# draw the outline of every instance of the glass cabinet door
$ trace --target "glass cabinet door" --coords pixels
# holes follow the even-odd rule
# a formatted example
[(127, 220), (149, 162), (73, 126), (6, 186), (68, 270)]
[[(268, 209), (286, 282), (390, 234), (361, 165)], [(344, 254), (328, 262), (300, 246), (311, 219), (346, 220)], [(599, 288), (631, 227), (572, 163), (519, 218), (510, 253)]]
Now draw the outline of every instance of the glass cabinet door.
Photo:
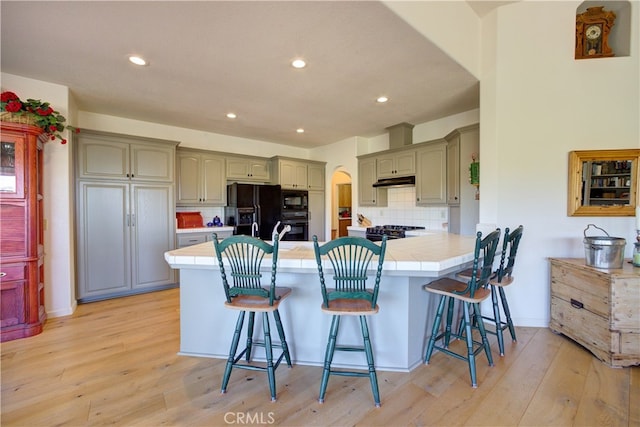
[(23, 180), (24, 156), (24, 140), (13, 138), (4, 134), (0, 143), (0, 197), (5, 198), (24, 198)]

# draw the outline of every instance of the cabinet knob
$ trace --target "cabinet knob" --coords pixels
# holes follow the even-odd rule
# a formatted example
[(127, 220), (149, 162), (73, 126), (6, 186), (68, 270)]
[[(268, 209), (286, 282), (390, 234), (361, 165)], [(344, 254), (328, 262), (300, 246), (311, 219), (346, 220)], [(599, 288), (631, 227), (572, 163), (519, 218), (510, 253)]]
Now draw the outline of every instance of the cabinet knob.
[(6, 272), (0, 272), (0, 277), (4, 277), (8, 274)]

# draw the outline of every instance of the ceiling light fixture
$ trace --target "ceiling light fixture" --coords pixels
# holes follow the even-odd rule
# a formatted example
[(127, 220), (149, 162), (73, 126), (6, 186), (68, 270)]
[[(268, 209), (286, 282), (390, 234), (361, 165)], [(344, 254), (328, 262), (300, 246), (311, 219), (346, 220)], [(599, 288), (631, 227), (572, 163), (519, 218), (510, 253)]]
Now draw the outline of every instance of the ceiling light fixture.
[(130, 55), (129, 57), (129, 61), (136, 65), (143, 66), (147, 65), (147, 63), (145, 59), (139, 56), (135, 55)]
[(295, 131), (300, 134), (301, 134), (305, 132), (305, 130), (303, 128), (299, 128)]
[(304, 60), (300, 59), (296, 59), (292, 61), (291, 65), (295, 68), (301, 69), (302, 68), (306, 67), (306, 63)]
[(234, 113), (230, 112), (226, 114), (226, 117), (230, 119), (234, 119), (238, 116)]
[(377, 104), (378, 103), (384, 103), (388, 101), (388, 98), (385, 96), (381, 96), (376, 99)]

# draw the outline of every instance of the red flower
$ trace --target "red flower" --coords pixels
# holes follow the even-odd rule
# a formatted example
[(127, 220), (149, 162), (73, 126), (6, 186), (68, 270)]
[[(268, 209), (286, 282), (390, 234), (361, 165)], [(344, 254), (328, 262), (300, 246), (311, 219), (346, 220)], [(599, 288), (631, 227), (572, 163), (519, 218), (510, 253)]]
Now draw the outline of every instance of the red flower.
[(62, 146), (63, 145), (67, 143), (67, 140), (66, 139), (62, 139), (61, 142)]
[(49, 132), (52, 133), (56, 132), (57, 131), (57, 127), (54, 125), (50, 125), (49, 128)]
[(52, 141), (56, 139), (56, 136), (55, 135), (51, 135), (51, 138), (50, 138)]
[(47, 116), (53, 113), (54, 112), (53, 108), (49, 107), (45, 109), (44, 109), (40, 107), (36, 109), (36, 113), (42, 116)]
[(18, 100), (12, 100), (7, 103), (5, 110), (8, 112), (17, 112), (21, 111), (22, 107), (22, 103)]
[(3, 91), (1, 95), (0, 96), (0, 101), (3, 102), (7, 102), (19, 99), (17, 95), (15, 93), (8, 91), (4, 92)]

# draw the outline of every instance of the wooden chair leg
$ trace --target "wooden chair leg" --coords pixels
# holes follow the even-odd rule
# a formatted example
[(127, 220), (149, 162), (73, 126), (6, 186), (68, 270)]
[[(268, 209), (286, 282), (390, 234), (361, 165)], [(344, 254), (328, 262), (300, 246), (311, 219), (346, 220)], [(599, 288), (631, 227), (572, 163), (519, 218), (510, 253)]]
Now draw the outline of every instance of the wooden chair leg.
[(377, 379), (377, 375), (375, 370), (373, 353), (367, 323), (366, 316), (359, 316), (360, 318), (361, 327), (365, 351), (367, 359), (368, 367), (369, 374), (374, 401), (376, 408), (381, 406)]
[(333, 357), (336, 345), (336, 341), (340, 322), (340, 318), (337, 314), (332, 317), (332, 322), (325, 355), (323, 375), (320, 388), (319, 399), (318, 398), (319, 403), (323, 403), (325, 395), (331, 369), (331, 364)]
[(507, 323), (513, 342), (517, 341), (515, 329), (511, 316), (506, 296), (505, 292), (503, 287), (498, 287), (499, 292), (502, 303), (503, 309), (504, 310)]
[(442, 318), (443, 311), (445, 306), (445, 296), (441, 296), (433, 326), (432, 325), (431, 337), (430, 337), (425, 355), (425, 359), (424, 363), (428, 365), (434, 349), (435, 343), (438, 336), (438, 331), (439, 331)]
[[(493, 319), (495, 326), (495, 330), (498, 342), (500, 356), (504, 356), (504, 340), (503, 335), (502, 322), (500, 316), (500, 307), (499, 307), (497, 291), (495, 286), (491, 286), (491, 295), (493, 310)], [(479, 320), (482, 321), (482, 319)]]
[(284, 354), (288, 367), (292, 367), (292, 365), (288, 346), (286, 341), (285, 334), (279, 313), (280, 312), (276, 309), (273, 313), (281, 344), (282, 350)]
[(448, 303), (446, 323), (445, 332), (444, 347), (447, 348), (449, 347), (451, 336), (451, 329), (454, 310), (454, 299), (449, 297), (444, 297), (448, 299)]
[(470, 313), (469, 309), (470, 303), (466, 302), (463, 302), (463, 313), (464, 319), (465, 337), (467, 348), (467, 360), (469, 368), (471, 380), (471, 384), (473, 388), (477, 387), (475, 356), (473, 346), (472, 326), (470, 317)]
[(493, 366), (493, 360), (490, 346), (486, 334), (486, 330), (483, 322), (479, 303), (475, 303), (477, 304), (472, 304), (475, 313), (478, 320), (477, 325), (482, 339), (482, 343), (489, 365), (489, 366)]
[(221, 393), (226, 393), (226, 390), (233, 366), (235, 362), (235, 354), (236, 354), (242, 328), (244, 321), (245, 312), (241, 311), (238, 316), (235, 330), (231, 345), (230, 350), (223, 377), (221, 388)]
[(246, 351), (246, 362), (250, 362), (251, 355), (252, 349), (252, 341), (253, 337), (254, 325), (255, 312), (249, 312), (248, 324), (247, 328)]
[(270, 332), (270, 328), (268, 316), (268, 312), (263, 312), (263, 323), (264, 341), (266, 357), (266, 367), (268, 378), (271, 394), (271, 400), (276, 402), (276, 392), (275, 371), (273, 363), (273, 359), (272, 342)]

